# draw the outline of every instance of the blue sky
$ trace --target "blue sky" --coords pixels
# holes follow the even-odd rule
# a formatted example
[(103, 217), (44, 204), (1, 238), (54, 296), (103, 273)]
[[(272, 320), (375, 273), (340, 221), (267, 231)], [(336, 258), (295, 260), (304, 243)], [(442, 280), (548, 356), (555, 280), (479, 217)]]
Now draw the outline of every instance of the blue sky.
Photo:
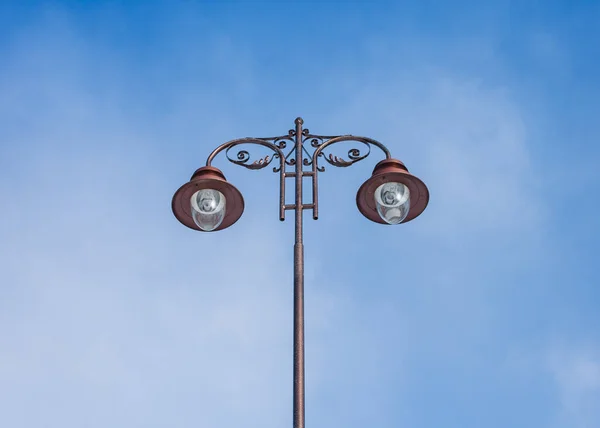
[(313, 133), (363, 135), (380, 140), (430, 187), (431, 202), (424, 214), (413, 222), (393, 228), (370, 223), (355, 208), (355, 193), (380, 158), (377, 152), (349, 169), (328, 168), (320, 177), (320, 220), (305, 219), (306, 275), (307, 427), (507, 427), (584, 428), (600, 426), (600, 327), (597, 255), (600, 251), (597, 211), (600, 188), (598, 130), (600, 7), (598, 2), (518, 2), (268, 1), (159, 2), (3, 2), (0, 6), (0, 195), (4, 212), (0, 225), (0, 425), (8, 427), (291, 427), (293, 221), (278, 222), (278, 178), (268, 170), (247, 171), (219, 158), (214, 162), (243, 193), (247, 210), (235, 226), (215, 234), (197, 234), (179, 224), (171, 214), (170, 197), (217, 145), (237, 137), (285, 134), (299, 115)]

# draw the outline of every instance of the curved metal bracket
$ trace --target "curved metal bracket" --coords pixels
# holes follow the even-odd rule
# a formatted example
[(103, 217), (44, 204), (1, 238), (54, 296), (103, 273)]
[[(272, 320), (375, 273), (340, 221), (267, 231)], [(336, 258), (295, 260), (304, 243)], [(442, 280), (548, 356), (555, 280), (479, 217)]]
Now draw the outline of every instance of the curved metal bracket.
[[(318, 162), (319, 157), (322, 157), (330, 164), (337, 167), (347, 167), (368, 157), (371, 151), (371, 145), (375, 146), (382, 150), (385, 155), (386, 159), (391, 159), (391, 155), (388, 149), (381, 143), (370, 138), (350, 135), (338, 136), (330, 138), (310, 135), (306, 136), (311, 142), (311, 146), (315, 148), (311, 160), (304, 163), (307, 165), (312, 164), (312, 173), (313, 219), (318, 219), (318, 173), (324, 171), (325, 167), (319, 167)], [(326, 156), (323, 150), (332, 145), (347, 141), (353, 141), (363, 143), (367, 148), (366, 152), (362, 153), (359, 149), (355, 148), (350, 149), (347, 154), (348, 160), (331, 154)]]
[[(279, 216), (282, 222), (285, 218), (285, 156), (282, 150), (286, 145), (286, 140), (289, 140), (289, 136), (271, 138), (274, 142), (270, 142), (266, 139), (254, 138), (245, 138), (232, 140), (221, 145), (210, 154), (206, 163), (210, 167), (213, 160), (221, 151), (225, 150), (227, 159), (234, 164), (253, 170), (262, 169), (269, 165), (275, 157), (279, 159), (279, 166), (273, 167), (273, 172), (279, 172), (280, 180)], [(250, 163), (251, 156), (247, 150), (239, 150), (235, 159), (229, 155), (229, 151), (235, 147), (244, 144), (251, 144), (263, 146), (271, 149), (274, 153), (272, 157), (266, 156)]]

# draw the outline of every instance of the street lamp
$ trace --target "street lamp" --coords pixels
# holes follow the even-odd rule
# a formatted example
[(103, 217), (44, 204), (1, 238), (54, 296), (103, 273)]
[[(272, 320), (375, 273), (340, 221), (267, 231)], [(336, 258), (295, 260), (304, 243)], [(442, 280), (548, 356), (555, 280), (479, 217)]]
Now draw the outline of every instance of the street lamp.
[[(370, 138), (349, 135), (335, 136), (314, 135), (302, 127), (303, 118), (297, 118), (293, 129), (283, 136), (267, 138), (241, 138), (222, 144), (209, 155), (206, 165), (196, 170), (189, 181), (177, 190), (172, 200), (172, 209), (175, 216), (181, 223), (192, 229), (205, 232), (222, 230), (234, 224), (244, 212), (244, 201), (240, 191), (227, 180), (221, 171), (211, 165), (217, 154), (225, 150), (229, 162), (254, 170), (264, 168), (277, 158), (278, 166), (273, 166), (273, 171), (279, 174), (280, 183), (279, 204), (279, 217), (282, 222), (288, 209), (295, 211), (294, 278), (293, 428), (304, 428), (305, 403), (304, 370), (304, 259), (303, 236), (303, 210), (312, 209), (313, 218), (318, 220), (318, 174), (325, 169), (317, 163), (322, 159), (335, 167), (347, 167), (367, 157), (372, 146), (379, 147), (386, 157), (375, 166), (372, 176), (363, 183), (357, 192), (356, 201), (359, 211), (370, 220), (378, 223), (390, 225), (405, 223), (415, 218), (423, 212), (429, 201), (429, 191), (420, 179), (410, 173), (403, 163), (391, 157), (389, 150), (382, 144)], [(272, 150), (273, 154), (251, 162), (249, 151), (239, 150), (235, 159), (228, 154), (232, 148), (246, 144), (259, 145)], [(348, 151), (346, 159), (330, 154), (326, 154), (324, 150), (337, 143), (347, 141), (362, 143), (367, 151), (362, 152), (355, 148)], [(295, 178), (295, 200), (293, 204), (285, 204), (285, 187), (287, 178)], [(312, 181), (312, 201), (309, 205), (303, 202), (303, 177), (310, 177)], [(293, 144), (293, 148), (286, 153), (287, 144)]]

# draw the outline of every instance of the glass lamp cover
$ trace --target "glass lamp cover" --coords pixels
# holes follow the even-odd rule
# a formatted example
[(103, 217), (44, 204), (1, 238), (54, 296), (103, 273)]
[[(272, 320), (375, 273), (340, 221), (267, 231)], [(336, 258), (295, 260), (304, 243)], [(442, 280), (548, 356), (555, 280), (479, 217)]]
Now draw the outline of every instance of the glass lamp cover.
[(203, 189), (194, 193), (191, 198), (191, 209), (193, 220), (198, 227), (204, 231), (211, 231), (217, 228), (221, 223), (225, 215), (226, 200), (223, 194), (217, 190), (211, 189)]
[(410, 209), (410, 192), (407, 186), (401, 183), (393, 182), (388, 182), (379, 186), (375, 192), (375, 199), (377, 211), (382, 219), (389, 224), (400, 224), (406, 217)]

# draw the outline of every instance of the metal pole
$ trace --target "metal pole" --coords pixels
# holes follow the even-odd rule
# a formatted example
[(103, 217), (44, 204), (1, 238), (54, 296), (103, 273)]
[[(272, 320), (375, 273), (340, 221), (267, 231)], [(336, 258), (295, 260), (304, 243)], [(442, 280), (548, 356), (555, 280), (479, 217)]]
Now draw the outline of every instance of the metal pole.
[(295, 123), (295, 232), (294, 257), (294, 367), (293, 382), (294, 386), (293, 395), (293, 428), (305, 428), (305, 421), (304, 346), (304, 258), (303, 235), (303, 207), (302, 202), (303, 190), (303, 169), (302, 128), (303, 122), (302, 118), (296, 118)]

